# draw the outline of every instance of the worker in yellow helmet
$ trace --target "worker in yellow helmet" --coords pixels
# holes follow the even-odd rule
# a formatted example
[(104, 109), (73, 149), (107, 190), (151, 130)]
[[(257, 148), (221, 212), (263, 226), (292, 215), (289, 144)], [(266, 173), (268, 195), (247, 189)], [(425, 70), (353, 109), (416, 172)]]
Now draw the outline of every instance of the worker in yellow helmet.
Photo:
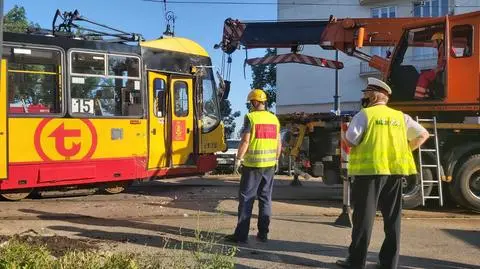
[(440, 72), (444, 70), (446, 62), (445, 57), (444, 34), (441, 32), (437, 32), (432, 35), (430, 39), (437, 50), (438, 54), (437, 60), (437, 64), (436, 68), (430, 70), (422, 71), (418, 79), (415, 91), (414, 98), (419, 100), (431, 98), (435, 97), (435, 93), (430, 89), (432, 83)]
[(376, 212), (378, 206), (382, 213), (384, 224), (385, 238), (379, 254), (380, 268), (397, 268), (400, 248), (400, 234), (402, 199), (402, 181), (405, 176), (417, 174), (416, 166), (411, 152), (424, 143), (429, 136), (428, 132), (408, 115), (388, 107), (387, 103), (392, 91), (386, 83), (376, 78), (368, 78), (368, 84), (363, 93), (362, 103), (363, 109), (353, 117), (343, 139), (346, 144), (351, 147), (348, 163), (348, 175), (354, 177), (352, 188), (352, 203), (354, 207), (352, 221), (353, 225), (351, 242), (347, 259), (337, 261), (337, 265), (346, 268), (365, 268), (366, 258)]
[(239, 196), (238, 217), (238, 222), (234, 234), (225, 236), (226, 241), (237, 243), (247, 241), (250, 227), (250, 222), (254, 201), (257, 196), (259, 201), (258, 228), (257, 239), (262, 242), (268, 241), (268, 236), (271, 213), (271, 200), (275, 170), (281, 152), (280, 125), (276, 116), (272, 113), (266, 110), (267, 95), (262, 89), (254, 89), (248, 95), (247, 100), (250, 104), (252, 109), (245, 117), (244, 123), (241, 133), (241, 140), (237, 154), (234, 169), (237, 173), (241, 170), (241, 176)]

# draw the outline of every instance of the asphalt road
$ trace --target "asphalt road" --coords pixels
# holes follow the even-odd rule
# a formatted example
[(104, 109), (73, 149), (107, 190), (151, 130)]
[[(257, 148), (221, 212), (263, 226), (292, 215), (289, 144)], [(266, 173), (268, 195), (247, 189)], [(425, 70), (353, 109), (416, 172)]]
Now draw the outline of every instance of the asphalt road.
[[(119, 251), (155, 252), (162, 249), (177, 249), (182, 242), (195, 241), (200, 234), (207, 238), (214, 238), (218, 248), (223, 245), (222, 237), (232, 232), (235, 226), (238, 188), (238, 177), (213, 176), (202, 178), (186, 178), (142, 183), (134, 185), (125, 193), (114, 195), (96, 195), (56, 198), (28, 199), (18, 202), (0, 202), (0, 235), (12, 235), (28, 231), (41, 235), (58, 235), (104, 242), (103, 248)], [(288, 180), (279, 178), (274, 189), (273, 217), (269, 243), (256, 242), (253, 237), (256, 233), (256, 218), (252, 219), (250, 243), (239, 245), (239, 251), (236, 256), (238, 268), (337, 268), (334, 264), (335, 260), (346, 256), (350, 235), (350, 229), (336, 227), (332, 224), (341, 211), (341, 190), (338, 186), (328, 187), (317, 181), (308, 181), (301, 187), (291, 187)], [(480, 268), (480, 215), (460, 208), (427, 208), (414, 210), (405, 210), (402, 225), (401, 268)], [(369, 268), (373, 268), (383, 239), (383, 225), (380, 216), (376, 221), (368, 258)]]

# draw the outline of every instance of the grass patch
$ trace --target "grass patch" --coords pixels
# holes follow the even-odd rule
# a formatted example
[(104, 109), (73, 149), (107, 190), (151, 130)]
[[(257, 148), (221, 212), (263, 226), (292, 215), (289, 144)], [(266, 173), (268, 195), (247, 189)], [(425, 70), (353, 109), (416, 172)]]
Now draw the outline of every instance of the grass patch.
[(4, 241), (0, 246), (0, 269), (161, 269), (166, 268), (182, 269), (186, 268), (205, 269), (227, 269), (234, 268), (237, 248), (218, 244), (218, 235), (210, 232), (203, 232), (196, 229), (194, 241), (184, 241), (175, 249), (165, 247), (157, 253), (144, 254), (128, 253), (116, 253), (100, 251), (97, 247), (84, 241), (55, 236), (46, 237), (38, 236), (14, 236), (9, 239), (5, 237), (0, 241)]
[(54, 257), (46, 246), (30, 245), (15, 239), (5, 242), (0, 250), (0, 268), (3, 269), (114, 269), (140, 269), (132, 254), (110, 253), (101, 253), (97, 251), (70, 251), (59, 257)]

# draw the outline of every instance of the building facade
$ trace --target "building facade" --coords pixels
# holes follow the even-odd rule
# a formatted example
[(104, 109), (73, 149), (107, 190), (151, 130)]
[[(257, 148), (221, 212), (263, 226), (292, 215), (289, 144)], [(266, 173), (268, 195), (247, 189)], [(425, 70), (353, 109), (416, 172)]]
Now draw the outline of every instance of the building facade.
[[(331, 14), (338, 18), (369, 18), (418, 17), (434, 17), (449, 14), (457, 14), (474, 11), (480, 9), (480, 0), (424, 0), (420, 1), (402, 0), (385, 1), (379, 0), (305, 0), (295, 1), (295, 5), (291, 5), (292, 1), (286, 0), (278, 0), (277, 13), (278, 20), (327, 20)], [(313, 113), (332, 111), (336, 86), (335, 70), (305, 65), (289, 63), (277, 65), (277, 101), (276, 108), (277, 114), (286, 114), (298, 112)], [(361, 88), (365, 87), (367, 76), (379, 76), (379, 72), (371, 67), (367, 63), (339, 52), (338, 60), (344, 63), (344, 68), (338, 71), (338, 91), (340, 98), (340, 110), (345, 111), (355, 111), (360, 109)], [(417, 65), (427, 68), (434, 65), (436, 60), (435, 51), (424, 48), (419, 48), (410, 55), (412, 61), (417, 61)], [(305, 46), (300, 53), (308, 55), (330, 59), (336, 59), (336, 52), (324, 50), (317, 46)], [(367, 47), (362, 50), (369, 54), (373, 54), (385, 57), (392, 47)], [(289, 53), (289, 49), (279, 49), (278, 54)]]

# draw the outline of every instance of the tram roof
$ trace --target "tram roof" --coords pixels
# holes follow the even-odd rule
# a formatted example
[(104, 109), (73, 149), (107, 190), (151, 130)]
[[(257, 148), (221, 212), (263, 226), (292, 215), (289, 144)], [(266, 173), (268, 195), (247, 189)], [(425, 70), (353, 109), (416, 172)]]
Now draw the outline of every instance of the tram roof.
[(25, 43), (35, 45), (57, 46), (65, 49), (78, 48), (96, 50), (111, 52), (119, 52), (141, 54), (141, 47), (153, 50), (160, 50), (176, 52), (195, 55), (209, 57), (208, 52), (201, 46), (197, 43), (189, 39), (180, 37), (164, 37), (154, 40), (140, 42), (140, 46), (121, 43), (116, 43), (99, 40), (100, 41), (85, 40), (75, 39), (67, 37), (57, 36), (54, 37), (50, 36), (18, 33), (4, 32), (4, 42)]
[(166, 36), (168, 37), (164, 37), (154, 40), (146, 41), (140, 43), (140, 46), (156, 50), (164, 50), (177, 52), (196, 55), (208, 57), (209, 56), (206, 50), (201, 46), (197, 43), (189, 39), (184, 38), (180, 37), (170, 37)]
[(120, 43), (116, 43), (103, 41), (97, 41), (85, 40), (69, 38), (70, 37), (54, 36), (56, 37), (42, 35), (18, 33), (4, 32), (4, 41), (9, 42), (18, 43), (22, 43), (34, 45), (57, 46), (67, 50), (72, 48), (76, 48), (96, 50), (110, 52), (117, 52), (132, 53), (140, 55), (141, 51), (139, 46)]

